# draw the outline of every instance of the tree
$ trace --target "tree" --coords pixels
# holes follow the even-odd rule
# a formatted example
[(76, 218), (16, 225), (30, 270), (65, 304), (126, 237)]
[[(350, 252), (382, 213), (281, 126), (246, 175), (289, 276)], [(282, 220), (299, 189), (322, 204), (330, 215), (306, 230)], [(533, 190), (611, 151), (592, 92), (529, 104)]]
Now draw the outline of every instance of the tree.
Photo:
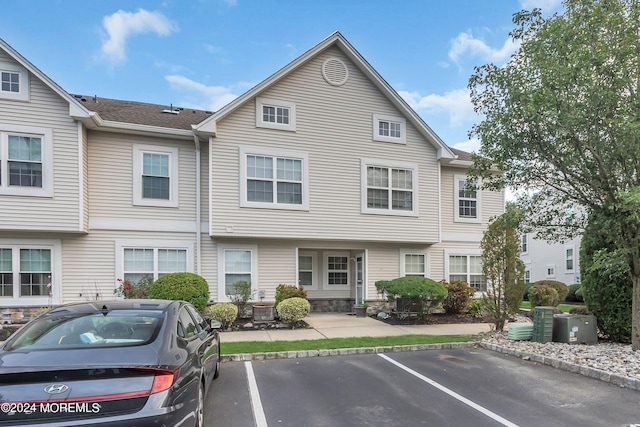
[(521, 216), (520, 210), (510, 202), (502, 215), (493, 219), (484, 234), (481, 244), (482, 252), (483, 272), (488, 282), (488, 288), (483, 300), (483, 306), (498, 331), (502, 331), (509, 315), (518, 311), (524, 294), (524, 264), (519, 257), (521, 250), (518, 228)]
[[(468, 83), (475, 111), (483, 116), (483, 120), (472, 128), (470, 135), (481, 139), (481, 147), (469, 173), (473, 177), (482, 178), (483, 188), (500, 189), (506, 186), (521, 190), (520, 204), (525, 210), (525, 224), (540, 237), (561, 240), (581, 232), (589, 214), (607, 213), (611, 219), (611, 229), (630, 267), (633, 286), (632, 348), (640, 349), (640, 218), (640, 97), (640, 3), (636, 0), (564, 0), (564, 14), (544, 18), (539, 10), (518, 12), (514, 16), (515, 29), (510, 34), (521, 46), (504, 67), (489, 64), (476, 68)], [(494, 173), (496, 168), (504, 172), (501, 176)]]

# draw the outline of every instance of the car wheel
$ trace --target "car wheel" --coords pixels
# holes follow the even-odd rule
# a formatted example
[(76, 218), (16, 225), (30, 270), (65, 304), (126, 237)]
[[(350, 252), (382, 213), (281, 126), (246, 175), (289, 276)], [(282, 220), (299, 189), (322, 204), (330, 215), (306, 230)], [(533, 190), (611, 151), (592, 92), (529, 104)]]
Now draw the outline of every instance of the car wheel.
[(219, 377), (220, 372), (221, 362), (220, 348), (218, 345), (218, 352), (213, 379), (215, 379)]
[(198, 405), (196, 409), (196, 427), (203, 427), (204, 425), (204, 387), (201, 383), (199, 387), (198, 398)]

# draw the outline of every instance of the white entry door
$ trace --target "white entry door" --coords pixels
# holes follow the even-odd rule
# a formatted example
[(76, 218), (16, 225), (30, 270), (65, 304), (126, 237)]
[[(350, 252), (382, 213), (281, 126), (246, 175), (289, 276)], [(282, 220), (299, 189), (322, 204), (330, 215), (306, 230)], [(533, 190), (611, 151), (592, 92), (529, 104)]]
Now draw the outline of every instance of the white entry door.
[(366, 260), (365, 253), (361, 253), (356, 256), (355, 265), (356, 263), (355, 273), (356, 289), (355, 300), (356, 304), (364, 302), (366, 298), (366, 273), (365, 262)]

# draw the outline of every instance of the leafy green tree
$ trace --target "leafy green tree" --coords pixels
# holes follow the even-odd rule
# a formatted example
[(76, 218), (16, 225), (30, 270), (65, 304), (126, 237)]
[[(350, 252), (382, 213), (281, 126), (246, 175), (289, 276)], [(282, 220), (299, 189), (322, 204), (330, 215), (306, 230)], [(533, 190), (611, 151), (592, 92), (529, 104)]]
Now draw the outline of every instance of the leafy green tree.
[[(514, 16), (515, 29), (510, 33), (520, 47), (505, 66), (489, 64), (476, 68), (469, 83), (474, 110), (484, 118), (469, 134), (481, 139), (481, 147), (470, 173), (471, 177), (482, 178), (483, 188), (498, 189), (508, 186), (522, 191), (520, 205), (525, 209), (527, 229), (538, 231), (538, 236), (559, 240), (581, 233), (589, 213), (607, 213), (611, 220), (610, 230), (630, 267), (633, 286), (632, 348), (640, 350), (640, 130), (640, 2), (636, 0), (564, 0), (565, 12), (544, 19), (539, 10), (518, 12)], [(504, 172), (501, 176), (494, 173), (496, 168)]]
[(509, 203), (502, 215), (493, 219), (484, 234), (481, 244), (482, 252), (483, 272), (488, 282), (487, 291), (483, 298), (483, 303), (486, 313), (494, 324), (497, 331), (502, 331), (509, 315), (518, 312), (524, 293), (524, 264), (519, 257), (521, 250), (518, 228), (521, 217), (521, 211), (514, 204)]

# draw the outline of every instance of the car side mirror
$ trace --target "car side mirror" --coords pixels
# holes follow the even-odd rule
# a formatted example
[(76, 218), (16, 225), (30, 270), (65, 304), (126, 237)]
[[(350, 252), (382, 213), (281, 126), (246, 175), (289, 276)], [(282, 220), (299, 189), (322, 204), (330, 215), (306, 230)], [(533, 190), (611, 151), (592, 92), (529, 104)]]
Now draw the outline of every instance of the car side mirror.
[(222, 329), (222, 324), (220, 321), (213, 319), (208, 319), (209, 325), (211, 329), (219, 330)]

